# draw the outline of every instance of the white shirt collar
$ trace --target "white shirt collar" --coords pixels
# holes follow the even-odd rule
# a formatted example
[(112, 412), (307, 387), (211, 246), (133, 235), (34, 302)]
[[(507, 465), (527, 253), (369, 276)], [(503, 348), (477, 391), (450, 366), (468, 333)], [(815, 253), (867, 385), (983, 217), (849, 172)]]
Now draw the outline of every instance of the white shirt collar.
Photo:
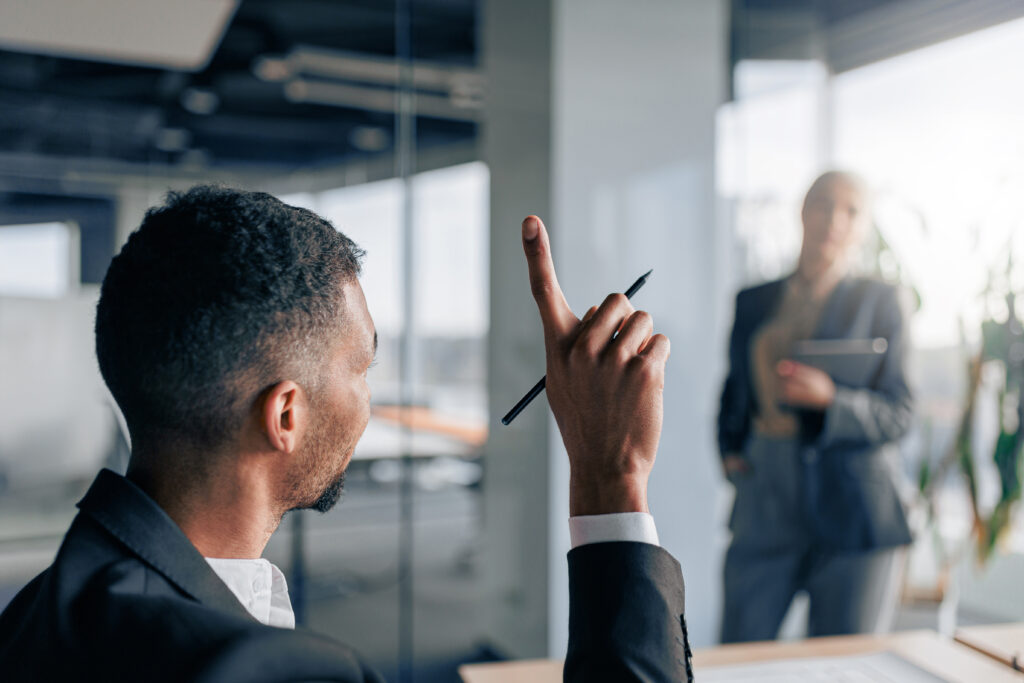
[(284, 628), (295, 629), (295, 618), (289, 596), (285, 577), (278, 567), (263, 558), (253, 559), (239, 559), (205, 558), (213, 570), (232, 592), (243, 606), (255, 619), (264, 624)]

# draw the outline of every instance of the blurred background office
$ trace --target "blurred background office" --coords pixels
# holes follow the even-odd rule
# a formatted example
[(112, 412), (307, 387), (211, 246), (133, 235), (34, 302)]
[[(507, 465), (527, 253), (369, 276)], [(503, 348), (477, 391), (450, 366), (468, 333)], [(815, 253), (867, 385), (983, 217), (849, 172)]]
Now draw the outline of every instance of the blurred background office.
[[(543, 344), (519, 246), (519, 221), (530, 212), (543, 216), (551, 230), (560, 278), (572, 306), (579, 312), (654, 267), (652, 279), (636, 300), (674, 342), (666, 390), (666, 424), (650, 497), (662, 542), (683, 564), (692, 644), (712, 645), (718, 636), (731, 490), (721, 474), (715, 442), (715, 416), (735, 291), (791, 272), (799, 252), (802, 193), (821, 171), (836, 166), (859, 172), (875, 190), (873, 217), (859, 271), (902, 285), (916, 299), (908, 374), (917, 398), (917, 423), (901, 444), (903, 482), (915, 539), (902, 580), (895, 629), (1024, 619), (1024, 520), (1019, 510), (1022, 410), (1024, 287), (1024, 6), (1012, 0), (519, 0), (177, 0), (13, 0), (0, 9), (0, 605), (50, 562), (83, 490), (99, 467), (124, 468), (129, 445), (94, 363), (92, 313), (106, 265), (148, 208), (168, 190), (211, 181), (267, 191), (321, 213), (368, 251), (363, 286), (380, 335), (380, 363), (371, 373), (375, 414), (356, 452), (343, 504), (329, 515), (292, 514), (268, 547), (267, 556), (287, 571), (299, 621), (349, 642), (394, 680), (449, 681), (459, 660), (563, 655), (567, 628), (567, 466), (544, 399), (503, 428), (498, 419), (544, 371)], [(782, 626), (782, 637), (800, 637), (806, 604), (797, 598)]]

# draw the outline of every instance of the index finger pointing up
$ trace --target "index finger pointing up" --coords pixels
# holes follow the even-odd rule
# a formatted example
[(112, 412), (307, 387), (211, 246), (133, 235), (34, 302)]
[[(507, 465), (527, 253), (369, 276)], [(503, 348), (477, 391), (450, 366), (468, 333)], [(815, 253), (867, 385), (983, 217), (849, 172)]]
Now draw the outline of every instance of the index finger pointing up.
[(524, 220), (522, 226), (522, 239), (529, 270), (529, 275), (532, 293), (537, 304), (546, 335), (560, 337), (569, 333), (578, 321), (568, 305), (557, 280), (551, 254), (549, 237), (542, 221), (538, 217), (530, 215)]

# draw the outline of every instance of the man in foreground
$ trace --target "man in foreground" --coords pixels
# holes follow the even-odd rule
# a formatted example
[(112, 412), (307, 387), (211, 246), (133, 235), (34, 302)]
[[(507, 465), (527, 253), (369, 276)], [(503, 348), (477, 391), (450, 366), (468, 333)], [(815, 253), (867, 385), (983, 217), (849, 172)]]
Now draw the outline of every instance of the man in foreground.
[[(126, 478), (104, 469), (92, 484), (52, 566), (21, 590), (0, 617), (0, 678), (6, 681), (77, 680), (214, 681), (381, 681), (380, 677), (346, 647), (324, 636), (296, 629), (283, 575), (260, 555), (287, 510), (331, 508), (340, 497), (346, 467), (369, 418), (370, 395), (365, 376), (375, 354), (376, 334), (358, 279), (360, 250), (319, 216), (262, 194), (199, 186), (150, 211), (109, 268), (97, 310), (96, 347), (102, 375), (125, 416), (133, 444)], [(645, 495), (662, 425), (662, 390), (670, 343), (621, 295), (613, 295), (578, 321), (558, 288), (545, 227), (533, 216), (523, 223), (523, 244), (546, 339), (549, 399), (570, 458), (570, 639), (564, 679), (574, 681), (673, 681), (691, 678), (679, 565), (658, 543)]]

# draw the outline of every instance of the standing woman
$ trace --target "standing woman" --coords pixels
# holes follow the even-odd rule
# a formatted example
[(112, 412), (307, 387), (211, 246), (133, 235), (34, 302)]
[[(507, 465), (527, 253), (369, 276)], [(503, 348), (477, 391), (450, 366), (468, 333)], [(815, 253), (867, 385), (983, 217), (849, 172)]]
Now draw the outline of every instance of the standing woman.
[[(867, 191), (859, 177), (833, 170), (819, 177), (808, 191), (802, 208), (803, 242), (796, 272), (785, 278), (739, 292), (729, 350), (729, 371), (721, 398), (717, 435), (724, 469), (737, 491), (729, 525), (733, 536), (725, 560), (722, 642), (774, 639), (795, 593), (804, 589), (810, 597), (808, 634), (814, 636), (888, 630), (896, 600), (901, 547), (912, 541), (894, 478), (897, 443), (912, 423), (912, 403), (903, 368), (905, 345), (904, 321), (897, 289), (887, 283), (849, 275), (849, 264), (868, 227)], [(794, 342), (811, 339), (871, 339), (886, 338), (887, 349), (877, 372), (862, 386), (842, 386), (821, 370), (790, 360)]]

